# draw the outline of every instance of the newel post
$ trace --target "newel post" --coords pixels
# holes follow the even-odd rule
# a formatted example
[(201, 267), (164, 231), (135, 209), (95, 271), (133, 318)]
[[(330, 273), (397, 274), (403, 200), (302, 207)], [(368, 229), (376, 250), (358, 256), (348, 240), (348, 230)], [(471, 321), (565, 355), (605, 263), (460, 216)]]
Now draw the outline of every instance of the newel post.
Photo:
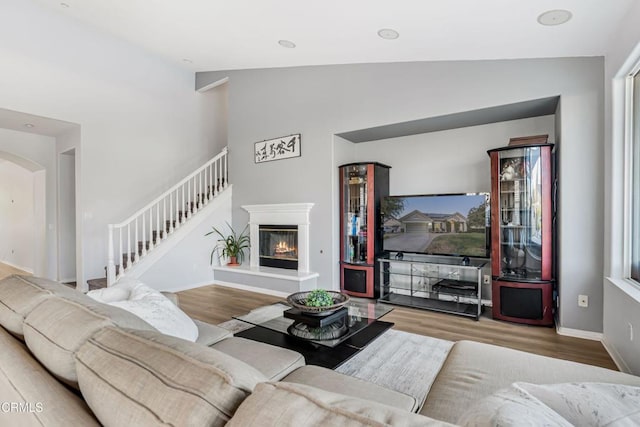
[(109, 232), (108, 239), (108, 254), (107, 277), (107, 286), (111, 286), (115, 282), (116, 278), (116, 269), (114, 259), (114, 238), (113, 234), (114, 228), (113, 224), (108, 224), (108, 231)]

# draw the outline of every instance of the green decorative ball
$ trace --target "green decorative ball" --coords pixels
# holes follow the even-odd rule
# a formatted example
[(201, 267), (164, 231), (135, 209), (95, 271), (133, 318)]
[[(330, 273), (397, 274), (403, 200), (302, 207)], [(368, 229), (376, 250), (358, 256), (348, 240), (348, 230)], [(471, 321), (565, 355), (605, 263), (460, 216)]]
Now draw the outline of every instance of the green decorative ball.
[(332, 296), (324, 289), (317, 289), (310, 292), (307, 296), (305, 301), (305, 305), (311, 307), (323, 307), (330, 306), (334, 304)]

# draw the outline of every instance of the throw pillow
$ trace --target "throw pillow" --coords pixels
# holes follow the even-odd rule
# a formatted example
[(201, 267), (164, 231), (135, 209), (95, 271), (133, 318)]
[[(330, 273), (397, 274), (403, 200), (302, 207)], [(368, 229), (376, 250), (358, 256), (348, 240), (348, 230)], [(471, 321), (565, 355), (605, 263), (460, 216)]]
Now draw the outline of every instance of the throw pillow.
[(107, 304), (118, 301), (128, 300), (132, 289), (137, 285), (142, 284), (139, 280), (125, 277), (121, 279), (113, 285), (108, 287), (87, 292), (86, 295), (99, 302)]
[(123, 279), (114, 285), (98, 291), (92, 291), (86, 294), (98, 301), (123, 309), (135, 315), (145, 321), (159, 331), (165, 334), (194, 342), (198, 337), (198, 328), (191, 318), (167, 298), (158, 291), (135, 279)]
[(524, 383), (514, 383), (510, 387), (501, 390), (481, 400), (464, 413), (458, 421), (460, 425), (467, 427), (525, 424), (529, 426), (561, 426), (584, 425), (600, 426), (611, 425), (640, 425), (640, 387), (617, 384), (593, 383), (570, 383), (543, 385)]

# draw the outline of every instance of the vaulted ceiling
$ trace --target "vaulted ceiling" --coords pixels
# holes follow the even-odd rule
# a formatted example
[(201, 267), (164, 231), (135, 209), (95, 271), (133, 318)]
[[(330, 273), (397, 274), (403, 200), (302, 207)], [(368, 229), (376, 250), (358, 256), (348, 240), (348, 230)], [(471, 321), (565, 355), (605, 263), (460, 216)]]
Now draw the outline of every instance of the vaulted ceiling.
[[(634, 0), (325, 0), (321, 1), (277, 0), (30, 0), (80, 21), (90, 29), (104, 31), (150, 51), (193, 71), (351, 63), (529, 58), (604, 55), (618, 24)], [(542, 12), (561, 8), (571, 12), (572, 18), (564, 25), (546, 26), (538, 23), (537, 18)], [(376, 33), (381, 29), (392, 29), (400, 33), (396, 40), (383, 39)], [(287, 48), (278, 44), (280, 40), (294, 42), (296, 48)]]

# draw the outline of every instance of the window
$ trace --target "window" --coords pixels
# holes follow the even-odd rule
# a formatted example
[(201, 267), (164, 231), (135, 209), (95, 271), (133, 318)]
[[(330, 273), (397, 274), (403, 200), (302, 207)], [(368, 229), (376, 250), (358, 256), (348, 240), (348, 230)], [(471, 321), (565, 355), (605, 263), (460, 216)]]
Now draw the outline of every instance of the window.
[(635, 72), (630, 75), (628, 79), (629, 89), (627, 92), (630, 98), (629, 109), (627, 117), (629, 122), (628, 130), (629, 128), (628, 139), (629, 149), (627, 152), (630, 158), (631, 167), (630, 172), (629, 189), (630, 201), (629, 205), (630, 209), (630, 232), (629, 239), (631, 259), (630, 260), (630, 277), (637, 282), (640, 282), (640, 71), (637, 66)]

